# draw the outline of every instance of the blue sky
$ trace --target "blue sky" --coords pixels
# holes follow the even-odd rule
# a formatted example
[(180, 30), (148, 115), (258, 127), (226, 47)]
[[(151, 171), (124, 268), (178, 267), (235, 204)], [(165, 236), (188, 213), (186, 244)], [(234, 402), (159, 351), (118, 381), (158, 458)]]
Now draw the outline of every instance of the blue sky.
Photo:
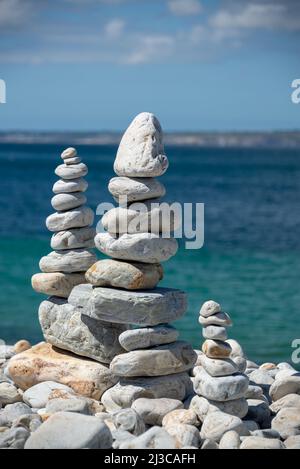
[(0, 78), (7, 82), (7, 104), (0, 106), (0, 130), (122, 130), (136, 114), (142, 111), (155, 112), (166, 130), (245, 130), (298, 129), (300, 125), (300, 106), (291, 102), (291, 82), (300, 75), (300, 2), (296, 0), (222, 0), (0, 0)]

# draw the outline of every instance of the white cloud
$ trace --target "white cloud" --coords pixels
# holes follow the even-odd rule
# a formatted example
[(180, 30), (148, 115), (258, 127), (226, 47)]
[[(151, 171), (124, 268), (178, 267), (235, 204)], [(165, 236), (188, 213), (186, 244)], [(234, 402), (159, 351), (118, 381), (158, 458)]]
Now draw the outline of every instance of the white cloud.
[(174, 39), (172, 36), (162, 35), (147, 35), (137, 37), (135, 43), (139, 44), (137, 48), (133, 48), (135, 49), (125, 57), (124, 61), (125, 63), (134, 65), (139, 64), (158, 61), (167, 56), (171, 54), (173, 47), (174, 43)]
[(181, 16), (188, 15), (193, 15), (198, 14), (202, 11), (202, 7), (201, 3), (197, 0), (169, 0), (168, 2), (168, 6), (170, 10), (173, 14)]
[(30, 3), (25, 0), (0, 0), (0, 27), (6, 28), (18, 26), (23, 24), (31, 14), (32, 11)]
[(108, 22), (105, 26), (104, 31), (105, 29), (105, 34), (108, 39), (113, 40), (118, 39), (122, 34), (124, 30), (125, 25), (125, 21), (121, 19), (116, 18)]

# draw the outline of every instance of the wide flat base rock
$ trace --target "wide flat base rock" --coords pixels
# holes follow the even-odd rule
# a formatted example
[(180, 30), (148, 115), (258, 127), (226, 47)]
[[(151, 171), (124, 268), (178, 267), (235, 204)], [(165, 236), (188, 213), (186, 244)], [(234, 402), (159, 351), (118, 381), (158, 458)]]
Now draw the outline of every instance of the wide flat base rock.
[(65, 298), (69, 296), (73, 288), (77, 285), (82, 284), (86, 282), (84, 273), (68, 273), (56, 272), (54, 273), (38, 273), (34, 275), (31, 280), (33, 289), (38, 292), (45, 294), (49, 296), (55, 296)]
[[(172, 322), (183, 316), (187, 309), (187, 296), (183, 291), (174, 289), (162, 288), (158, 288), (154, 290), (149, 290), (134, 292), (102, 287), (95, 287), (88, 301), (86, 314), (99, 319), (110, 322), (135, 324), (143, 326), (154, 325)], [(76, 296), (77, 289), (81, 291), (82, 286), (74, 288), (70, 296), (69, 301)]]
[(182, 401), (193, 392), (193, 387), (191, 379), (187, 373), (181, 373), (166, 376), (156, 377), (134, 378), (121, 378), (119, 382), (113, 387), (103, 394), (101, 401), (108, 412), (118, 411), (122, 408), (130, 407), (135, 400), (141, 398), (156, 398), (154, 399), (165, 398), (174, 399)]
[(119, 201), (119, 197), (127, 197), (127, 202), (132, 202), (145, 200), (157, 198), (165, 196), (166, 191), (165, 187), (158, 180), (154, 178), (139, 178), (119, 177), (115, 177), (110, 180), (108, 187), (109, 192), (112, 194), (116, 201)]
[(196, 374), (194, 385), (195, 392), (199, 395), (215, 401), (228, 401), (244, 397), (249, 384), (249, 380), (247, 376), (240, 373), (237, 373), (231, 376), (217, 377), (212, 377), (203, 369)]
[(196, 362), (197, 356), (192, 347), (189, 343), (182, 341), (178, 341), (171, 344), (157, 346), (151, 349), (143, 350), (135, 350), (115, 357), (111, 363), (110, 368), (114, 374), (125, 377), (148, 376), (161, 376), (179, 373), (190, 370)]
[(170, 325), (166, 324), (167, 325), (161, 325), (150, 327), (131, 329), (124, 332), (119, 336), (119, 341), (123, 348), (128, 351), (143, 349), (159, 345), (168, 344), (175, 342), (179, 336), (179, 331), (174, 327)]
[(148, 233), (124, 234), (119, 237), (115, 237), (107, 233), (98, 233), (95, 238), (95, 245), (103, 254), (116, 259), (141, 262), (153, 264), (160, 263), (168, 260), (175, 255), (178, 249), (178, 241), (174, 238), (162, 238), (156, 234)]
[(10, 376), (17, 386), (24, 390), (44, 381), (54, 381), (69, 386), (78, 394), (96, 399), (100, 399), (103, 393), (117, 382), (117, 378), (112, 373), (107, 366), (91, 360), (74, 355), (55, 348), (51, 345), (43, 342), (22, 353), (18, 354), (10, 360), (8, 370)]
[(72, 250), (53, 251), (46, 256), (42, 257), (39, 264), (41, 271), (45, 273), (63, 272), (63, 273), (86, 272), (87, 269), (97, 261), (97, 257), (92, 251), (83, 249), (76, 249)]
[(108, 323), (91, 318), (83, 314), (67, 302), (55, 297), (52, 297), (41, 303), (39, 310), (39, 318), (45, 339), (53, 345), (62, 349), (70, 351), (78, 355), (88, 357), (103, 363), (109, 364), (115, 356), (121, 354), (124, 350), (119, 343), (118, 338), (120, 334), (126, 330), (126, 326)]

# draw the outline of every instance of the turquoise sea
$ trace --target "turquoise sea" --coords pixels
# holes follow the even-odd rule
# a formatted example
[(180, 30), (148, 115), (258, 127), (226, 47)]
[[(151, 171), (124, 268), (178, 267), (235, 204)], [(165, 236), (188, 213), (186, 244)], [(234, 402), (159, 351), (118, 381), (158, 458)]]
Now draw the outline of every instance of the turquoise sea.
[[(205, 246), (199, 250), (185, 250), (183, 243), (177, 256), (165, 264), (165, 278), (162, 285), (187, 290), (189, 297), (189, 311), (178, 324), (183, 338), (190, 341), (197, 348), (202, 341), (201, 330), (197, 322), (199, 307), (204, 301), (211, 298), (219, 301), (235, 321), (230, 336), (239, 340), (250, 358), (259, 361), (290, 361), (292, 350), (290, 343), (300, 335), (300, 150), (206, 149), (181, 147), (168, 147), (167, 152), (170, 162), (169, 172), (161, 178), (168, 190), (168, 201), (205, 202)], [(37, 271), (40, 257), (50, 252), (50, 234), (45, 227), (45, 218), (53, 211), (50, 203), (52, 186), (55, 180), (54, 169), (60, 162), (59, 156), (63, 147), (59, 145), (21, 145), (1, 144), (0, 149), (1, 181), (0, 192), (1, 223), (0, 228), (0, 337), (9, 343), (24, 337), (34, 342), (42, 339), (37, 316), (38, 305), (44, 297), (31, 290), (30, 276)], [(101, 201), (111, 201), (106, 185), (113, 174), (112, 167), (116, 150), (114, 146), (80, 146), (78, 151), (89, 167), (89, 204), (94, 210)]]

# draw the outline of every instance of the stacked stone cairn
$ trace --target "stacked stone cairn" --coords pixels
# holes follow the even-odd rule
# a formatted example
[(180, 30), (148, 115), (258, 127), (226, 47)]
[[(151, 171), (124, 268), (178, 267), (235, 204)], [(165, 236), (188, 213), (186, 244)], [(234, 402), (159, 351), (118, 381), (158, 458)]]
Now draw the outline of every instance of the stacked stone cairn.
[[(82, 285), (74, 288), (69, 300), (72, 304), (86, 308), (90, 317), (124, 326), (128, 329), (120, 334), (119, 341), (124, 353), (117, 355), (110, 364), (111, 371), (119, 378), (119, 382), (102, 396), (102, 402), (107, 411), (111, 412), (130, 407), (134, 400), (140, 397), (183, 399), (192, 392), (189, 371), (195, 364), (197, 355), (188, 343), (178, 340), (178, 331), (168, 323), (178, 320), (187, 310), (187, 296), (183, 291), (167, 288), (158, 288), (157, 284), (163, 277), (162, 263), (176, 254), (179, 245), (174, 237), (163, 237), (161, 233), (171, 227), (164, 227), (157, 208), (156, 216), (152, 218), (151, 201), (155, 202), (165, 194), (165, 187), (155, 178), (164, 174), (168, 167), (168, 161), (164, 153), (161, 127), (155, 116), (149, 113), (142, 113), (135, 118), (125, 133), (120, 144), (114, 166), (117, 176), (109, 182), (109, 190), (117, 202), (122, 202), (122, 206), (110, 210), (102, 217), (102, 223), (107, 232), (98, 233), (95, 238), (96, 247), (103, 253), (112, 258), (98, 261), (88, 270), (86, 275), (89, 285)], [(138, 223), (136, 218), (140, 216), (159, 223), (157, 232), (150, 232), (152, 226), (147, 222), (146, 232), (144, 223)], [(144, 202), (146, 209), (139, 208), (135, 202)]]
[(218, 442), (226, 431), (234, 430), (242, 436), (248, 433), (245, 425), (242, 419), (248, 415), (248, 404), (246, 399), (249, 385), (249, 378), (244, 374), (247, 364), (241, 348), (235, 340), (228, 340), (227, 329), (233, 324), (227, 313), (223, 312), (220, 305), (214, 301), (206, 301), (200, 309), (199, 321), (203, 329), (203, 337), (206, 339), (199, 354), (197, 364), (194, 370), (195, 377), (194, 382), (194, 388), (197, 395), (193, 399), (191, 404), (203, 424), (201, 430), (201, 438), (214, 440)]

